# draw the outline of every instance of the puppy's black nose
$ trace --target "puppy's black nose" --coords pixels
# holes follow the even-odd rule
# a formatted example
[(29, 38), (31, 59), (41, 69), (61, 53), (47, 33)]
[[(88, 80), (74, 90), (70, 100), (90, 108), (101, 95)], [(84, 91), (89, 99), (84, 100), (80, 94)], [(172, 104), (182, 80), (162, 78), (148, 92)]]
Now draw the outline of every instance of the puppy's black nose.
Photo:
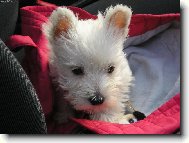
[(97, 94), (89, 98), (90, 103), (93, 105), (99, 105), (103, 103), (104, 101), (104, 97), (98, 93)]

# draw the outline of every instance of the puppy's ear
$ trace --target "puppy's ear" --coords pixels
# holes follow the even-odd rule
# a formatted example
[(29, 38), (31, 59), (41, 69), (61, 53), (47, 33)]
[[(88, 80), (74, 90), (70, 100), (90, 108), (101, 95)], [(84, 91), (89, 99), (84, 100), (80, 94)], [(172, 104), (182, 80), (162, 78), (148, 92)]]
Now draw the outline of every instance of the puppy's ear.
[(78, 19), (71, 10), (70, 10), (66, 8), (62, 8), (60, 7), (55, 10), (54, 10), (48, 20), (44, 25), (43, 23), (43, 31), (46, 36), (49, 40), (53, 40), (60, 37), (62, 35), (67, 38), (69, 37), (69, 31), (74, 29), (75, 27), (75, 25), (78, 20)]
[(105, 15), (105, 19), (106, 25), (108, 29), (115, 30), (122, 34), (126, 37), (128, 33), (128, 27), (130, 23), (130, 18), (131, 20), (132, 13), (131, 9), (126, 6), (120, 5), (116, 5), (118, 6), (107, 8), (109, 9), (106, 9)]

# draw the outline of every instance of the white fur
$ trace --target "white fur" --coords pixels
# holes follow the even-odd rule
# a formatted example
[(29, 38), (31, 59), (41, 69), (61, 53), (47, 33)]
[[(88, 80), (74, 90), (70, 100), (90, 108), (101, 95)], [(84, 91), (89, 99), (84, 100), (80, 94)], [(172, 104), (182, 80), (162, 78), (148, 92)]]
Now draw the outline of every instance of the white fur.
[[(43, 30), (48, 40), (48, 46), (50, 50), (49, 63), (51, 76), (53, 81), (57, 88), (57, 93), (65, 98), (57, 101), (60, 109), (58, 114), (62, 114), (56, 119), (59, 121), (65, 121), (68, 117), (73, 115), (65, 113), (66, 108), (74, 108), (75, 110), (79, 110), (90, 113), (90, 118), (96, 120), (100, 120), (120, 123), (119, 118), (124, 116), (125, 107), (124, 102), (128, 101), (129, 99), (128, 93), (133, 79), (128, 63), (123, 52), (123, 44), (128, 33), (128, 26), (130, 22), (131, 11), (127, 6), (117, 5), (115, 8), (111, 7), (106, 10), (105, 16), (99, 12), (97, 20), (88, 19), (90, 20), (80, 20), (74, 15), (72, 11), (66, 8), (58, 8), (53, 12), (48, 21), (48, 22), (43, 25)], [(122, 11), (126, 13), (128, 24), (122, 29), (118, 29), (112, 25), (108, 26), (108, 22), (112, 14), (117, 11)], [(68, 37), (63, 34), (56, 38), (53, 31), (58, 21), (65, 16), (69, 18), (73, 27), (66, 33)], [(103, 105), (91, 105), (87, 98), (94, 95), (98, 90), (105, 98)], [(72, 73), (72, 67), (80, 66), (84, 67), (84, 76), (77, 76)], [(116, 67), (112, 74), (107, 74), (107, 69), (110, 64)], [(123, 30), (125, 34), (118, 34)], [(66, 94), (62, 95), (64, 91), (68, 91)], [(68, 103), (65, 108), (66, 101)], [(64, 113), (60, 112), (64, 111)]]

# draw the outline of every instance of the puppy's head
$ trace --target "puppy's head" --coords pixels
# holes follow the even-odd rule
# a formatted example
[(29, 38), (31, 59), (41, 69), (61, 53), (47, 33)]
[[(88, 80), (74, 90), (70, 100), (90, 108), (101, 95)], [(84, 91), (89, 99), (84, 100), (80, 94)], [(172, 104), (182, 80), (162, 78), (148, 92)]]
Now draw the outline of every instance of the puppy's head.
[(58, 83), (59, 87), (64, 90), (68, 91), (65, 97), (73, 106), (77, 110), (83, 110), (91, 113), (102, 112), (107, 112), (108, 110), (119, 111), (123, 109), (123, 102), (129, 99), (127, 95), (129, 91), (129, 86), (131, 85), (132, 77), (128, 63), (123, 52), (123, 44), (127, 36), (131, 15), (131, 11), (127, 6), (117, 5), (106, 10), (105, 14), (99, 13), (96, 20), (88, 19), (90, 20), (79, 20), (72, 11), (66, 8), (57, 8), (51, 15), (47, 23), (43, 24), (43, 30), (47, 39), (49, 44), (50, 54), (49, 60), (51, 73)]

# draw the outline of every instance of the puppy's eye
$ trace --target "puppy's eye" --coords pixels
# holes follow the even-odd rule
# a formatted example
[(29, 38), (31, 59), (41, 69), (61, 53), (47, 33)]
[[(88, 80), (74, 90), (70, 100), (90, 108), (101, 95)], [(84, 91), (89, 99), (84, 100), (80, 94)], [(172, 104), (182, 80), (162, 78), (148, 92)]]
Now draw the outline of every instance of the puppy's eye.
[(84, 75), (84, 68), (80, 67), (75, 67), (77, 68), (72, 69), (72, 73), (76, 75)]
[(114, 71), (115, 67), (110, 65), (108, 68), (107, 72), (110, 74), (111, 73)]

